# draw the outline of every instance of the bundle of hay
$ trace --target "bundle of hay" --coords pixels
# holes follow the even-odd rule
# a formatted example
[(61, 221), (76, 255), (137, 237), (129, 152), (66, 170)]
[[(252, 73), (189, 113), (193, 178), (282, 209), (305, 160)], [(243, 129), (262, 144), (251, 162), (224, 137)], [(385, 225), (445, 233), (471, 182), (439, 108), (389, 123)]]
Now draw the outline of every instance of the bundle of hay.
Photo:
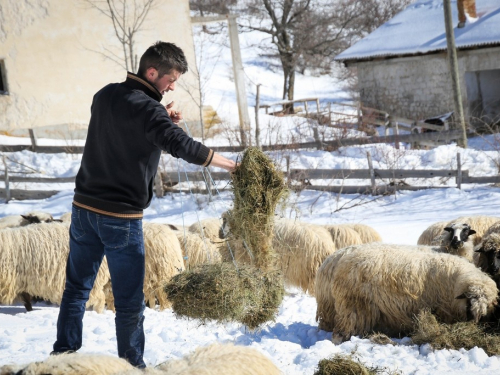
[(263, 270), (274, 270), (276, 257), (272, 247), (274, 216), (277, 205), (283, 201), (287, 194), (284, 178), (282, 173), (276, 169), (272, 161), (261, 151), (257, 148), (248, 148), (245, 152), (241, 163), (232, 176), (232, 186), (234, 197), (233, 209), (229, 211), (226, 219), (234, 237), (244, 241), (252, 254), (254, 266)]
[(203, 322), (210, 320), (215, 320), (220, 323), (235, 321), (242, 323), (252, 329), (256, 328), (267, 321), (273, 320), (277, 313), (284, 294), (284, 289), (282, 276), (277, 271), (264, 273), (260, 270), (250, 266), (241, 266), (237, 268), (232, 263), (222, 263), (218, 264), (207, 264), (201, 265), (177, 275), (164, 287), (176, 315), (199, 319)]

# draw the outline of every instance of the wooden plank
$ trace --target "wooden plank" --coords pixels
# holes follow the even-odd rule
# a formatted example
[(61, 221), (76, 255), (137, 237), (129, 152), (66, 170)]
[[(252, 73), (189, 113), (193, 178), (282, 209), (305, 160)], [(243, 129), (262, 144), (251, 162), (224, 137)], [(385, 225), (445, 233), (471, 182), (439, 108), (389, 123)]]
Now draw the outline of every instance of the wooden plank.
[[(45, 199), (51, 197), (60, 192), (55, 190), (28, 190), (14, 189), (10, 189), (10, 193), (11, 199), (22, 200), (41, 199)], [(5, 199), (6, 195), (5, 189), (0, 188), (0, 197)]]
[(494, 176), (489, 176), (475, 177), (465, 176), (462, 172), (462, 183), (500, 183), (500, 175)]
[[(48, 177), (46, 178), (42, 177), (38, 177), (16, 176), (11, 176), (10, 174), (9, 179), (12, 182), (19, 182), (42, 183), (71, 183), (75, 181), (75, 176), (69, 177), (53, 178)], [(0, 175), (0, 179), (4, 179), (5, 177), (4, 175)]]
[[(41, 153), (46, 153), (50, 154), (59, 153), (68, 153), (70, 154), (83, 153), (84, 146), (39, 146), (39, 144), (36, 148), (36, 152)], [(0, 152), (15, 152), (19, 151), (28, 150), (32, 151), (32, 145), (0, 145)]]
[[(290, 169), (290, 178), (295, 180), (308, 179), (370, 179), (370, 169), (359, 169), (355, 170), (345, 169)], [(373, 169), (375, 178), (382, 179), (387, 179), (396, 178), (400, 179), (411, 178), (423, 178), (446, 177), (456, 177), (458, 171), (454, 170), (415, 170), (393, 169), (395, 170)], [(461, 172), (463, 176), (468, 176), (468, 171), (465, 170)]]
[(374, 193), (371, 186), (350, 186), (346, 185), (342, 186), (327, 186), (313, 185), (311, 186), (306, 186), (303, 190), (309, 190), (330, 192), (334, 193), (343, 194), (375, 194), (373, 195), (391, 194), (397, 191), (415, 191), (431, 189), (447, 189), (451, 187), (447, 187), (411, 186), (377, 186)]

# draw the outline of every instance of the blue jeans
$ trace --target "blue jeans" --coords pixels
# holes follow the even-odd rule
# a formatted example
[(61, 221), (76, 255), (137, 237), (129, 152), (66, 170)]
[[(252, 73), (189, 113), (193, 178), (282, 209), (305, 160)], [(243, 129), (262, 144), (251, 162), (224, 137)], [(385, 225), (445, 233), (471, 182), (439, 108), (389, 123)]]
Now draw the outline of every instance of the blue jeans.
[(118, 353), (119, 357), (126, 359), (133, 365), (140, 368), (146, 367), (143, 358), (145, 337), (143, 327), (145, 303), (143, 289), (145, 270), (145, 259), (142, 220), (138, 219), (130, 220), (101, 215), (73, 206), (70, 230), (70, 251), (66, 268), (66, 281), (57, 324), (57, 339), (53, 347), (55, 353), (79, 350), (82, 345), (83, 318), (85, 311), (85, 306), (104, 255), (106, 255), (111, 277), (116, 313), (115, 321)]

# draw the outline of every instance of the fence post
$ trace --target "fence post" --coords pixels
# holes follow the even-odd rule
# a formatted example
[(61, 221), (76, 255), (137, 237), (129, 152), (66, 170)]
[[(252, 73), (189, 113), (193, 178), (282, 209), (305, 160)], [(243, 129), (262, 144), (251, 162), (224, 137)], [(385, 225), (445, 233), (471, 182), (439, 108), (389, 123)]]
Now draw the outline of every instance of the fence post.
[(372, 195), (375, 195), (376, 193), (375, 175), (373, 167), (371, 155), (369, 151), (367, 153), (368, 164), (369, 168), (369, 172), (371, 181)]
[(9, 177), (7, 164), (5, 155), (2, 155), (2, 160), (4, 165), (5, 173), (5, 187), (6, 203), (8, 203), (9, 202), (11, 198), (10, 194)]
[(286, 164), (286, 177), (288, 185), (290, 184), (290, 156), (288, 155), (285, 156)]
[(261, 149), (260, 144), (260, 139), (259, 141), (260, 133), (259, 118), (260, 98), (260, 88), (261, 84), (257, 84), (256, 93), (255, 117), (256, 127), (255, 134), (256, 146), (257, 148)]
[(164, 196), (163, 181), (161, 174), (160, 168), (158, 168), (155, 178), (155, 193), (157, 198), (160, 198)]
[(457, 156), (457, 174), (456, 181), (458, 190), (459, 189), (461, 189), (462, 177), (461, 159), (461, 155), (458, 151)]
[(37, 141), (36, 137), (34, 133), (34, 130), (30, 128), (29, 131), (29, 133), (32, 145), (32, 150), (33, 152), (37, 152)]
[(314, 138), (316, 143), (319, 150), (323, 150), (323, 144), (320, 138), (318, 129), (317, 127), (313, 127), (313, 136)]

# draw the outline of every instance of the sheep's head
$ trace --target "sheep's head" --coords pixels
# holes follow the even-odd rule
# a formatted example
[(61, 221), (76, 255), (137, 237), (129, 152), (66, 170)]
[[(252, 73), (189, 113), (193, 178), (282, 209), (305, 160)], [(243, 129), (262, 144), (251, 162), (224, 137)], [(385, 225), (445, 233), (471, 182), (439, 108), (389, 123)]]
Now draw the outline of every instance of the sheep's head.
[(454, 249), (458, 249), (462, 247), (464, 243), (468, 241), (469, 237), (476, 233), (476, 231), (470, 227), (470, 225), (463, 223), (455, 223), (450, 226), (443, 229), (448, 232), (451, 240), (449, 246)]
[(47, 223), (55, 221), (61, 221), (59, 220), (54, 220), (54, 219), (51, 214), (45, 213), (27, 213), (29, 214), (22, 215), (20, 216), (24, 219), (30, 224)]
[[(497, 300), (497, 289), (485, 286), (476, 285), (472, 285), (467, 288), (468, 290), (455, 298), (455, 299), (465, 301), (466, 317), (467, 321), (473, 321), (477, 323), (481, 320), (488, 319), (493, 314), (498, 303)], [(492, 284), (491, 286), (495, 285), (493, 281), (489, 280)]]
[(488, 274), (493, 277), (496, 276), (500, 276), (500, 234), (496, 233), (491, 233), (488, 237), (484, 239), (480, 244), (475, 247), (474, 251), (479, 254), (479, 258), (478, 265), (482, 271)]

